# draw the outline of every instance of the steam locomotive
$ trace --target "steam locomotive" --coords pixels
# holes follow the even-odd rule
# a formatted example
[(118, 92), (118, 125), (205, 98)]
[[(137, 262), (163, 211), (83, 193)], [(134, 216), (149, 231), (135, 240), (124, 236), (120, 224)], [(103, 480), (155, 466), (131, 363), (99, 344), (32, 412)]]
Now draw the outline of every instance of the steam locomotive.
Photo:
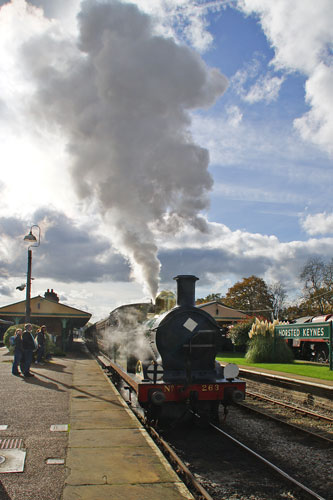
[(218, 421), (218, 411), (221, 404), (226, 408), (230, 404), (245, 399), (245, 383), (237, 378), (239, 371), (237, 366), (231, 363), (224, 367), (215, 361), (217, 345), (221, 332), (217, 323), (207, 312), (195, 306), (195, 282), (199, 279), (191, 275), (179, 275), (174, 278), (177, 283), (177, 306), (159, 316), (134, 324), (133, 318), (140, 316), (139, 321), (150, 311), (151, 305), (143, 304), (124, 306), (113, 311), (107, 319), (95, 324), (87, 330), (85, 336), (88, 347), (107, 356), (109, 369), (116, 377), (125, 381), (129, 390), (135, 393), (138, 403), (145, 413), (146, 418), (151, 421), (169, 421), (186, 420), (197, 414), (205, 421)]

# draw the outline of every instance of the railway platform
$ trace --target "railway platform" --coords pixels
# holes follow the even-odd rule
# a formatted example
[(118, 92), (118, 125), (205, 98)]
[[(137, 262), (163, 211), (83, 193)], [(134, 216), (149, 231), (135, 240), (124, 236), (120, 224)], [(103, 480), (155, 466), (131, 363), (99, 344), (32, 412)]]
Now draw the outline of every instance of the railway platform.
[(255, 367), (251, 367), (239, 365), (240, 371), (240, 375), (255, 374), (269, 376), (272, 378), (290, 380), (296, 381), (304, 384), (304, 385), (324, 387), (333, 391), (333, 373), (331, 380), (315, 378), (304, 376), (302, 375), (290, 374), (283, 372), (272, 370), (267, 370), (260, 368)]
[(130, 412), (114, 387), (101, 368), (85, 349), (84, 345), (78, 342), (75, 351), (62, 358), (55, 358), (43, 366), (33, 365), (34, 378), (25, 379), (11, 375), (11, 357), (5, 348), (0, 349), (1, 404), (0, 415), (0, 455), (6, 460), (0, 460), (0, 500), (99, 500), (104, 499), (125, 500), (170, 500), (193, 499), (192, 495), (173, 470), (138, 420)]
[(315, 396), (323, 397), (332, 401), (333, 401), (333, 380), (321, 379), (298, 375), (255, 367), (251, 367), (239, 365), (240, 371), (240, 377), (244, 379), (249, 379), (255, 381), (264, 382), (284, 388), (295, 390), (299, 392), (311, 394)]

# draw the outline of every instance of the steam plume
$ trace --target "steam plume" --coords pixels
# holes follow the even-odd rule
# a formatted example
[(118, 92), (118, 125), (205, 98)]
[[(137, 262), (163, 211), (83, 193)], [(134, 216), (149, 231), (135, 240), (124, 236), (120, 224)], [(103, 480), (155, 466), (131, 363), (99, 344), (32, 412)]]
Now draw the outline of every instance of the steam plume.
[(79, 36), (74, 53), (73, 46), (50, 37), (41, 45), (40, 40), (35, 42), (34, 52), (38, 59), (30, 62), (39, 81), (38, 99), (44, 113), (60, 124), (68, 138), (68, 147), (73, 159), (72, 173), (76, 189), (81, 198), (98, 200), (100, 208), (113, 228), (112, 238), (115, 244), (129, 259), (135, 277), (147, 286), (153, 298), (157, 294), (160, 264), (157, 257), (157, 247), (154, 234), (168, 221), (168, 230), (176, 230), (183, 220), (202, 230), (204, 222), (199, 213), (208, 206), (208, 193), (212, 186), (212, 180), (207, 170), (209, 160), (208, 151), (193, 143), (189, 130), (190, 122), (189, 110), (210, 106), (226, 90), (227, 80), (217, 69), (208, 69), (198, 54), (187, 47), (178, 45), (172, 40), (155, 35), (151, 19), (135, 6), (114, 0), (107, 3), (84, 1), (79, 17)]

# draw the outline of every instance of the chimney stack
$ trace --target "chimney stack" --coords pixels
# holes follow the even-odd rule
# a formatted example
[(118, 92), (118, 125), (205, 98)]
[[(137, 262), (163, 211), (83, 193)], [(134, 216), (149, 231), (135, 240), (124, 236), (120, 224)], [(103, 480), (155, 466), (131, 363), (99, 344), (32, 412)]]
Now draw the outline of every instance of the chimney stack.
[(195, 307), (195, 283), (199, 278), (193, 275), (179, 275), (173, 278), (177, 281), (177, 306), (189, 307)]

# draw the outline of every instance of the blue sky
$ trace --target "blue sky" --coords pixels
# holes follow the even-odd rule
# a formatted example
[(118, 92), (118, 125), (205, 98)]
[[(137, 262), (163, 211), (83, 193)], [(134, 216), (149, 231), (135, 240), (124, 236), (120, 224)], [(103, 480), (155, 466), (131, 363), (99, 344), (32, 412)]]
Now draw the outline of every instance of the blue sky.
[(77, 0), (0, 1), (0, 145), (3, 160), (0, 181), (0, 228), (2, 243), (0, 254), (0, 306), (25, 298), (16, 288), (26, 277), (26, 249), (21, 241), (33, 223), (41, 227), (41, 246), (34, 250), (32, 295), (42, 294), (52, 287), (66, 304), (91, 311), (97, 320), (120, 304), (149, 299), (160, 289), (175, 289), (172, 277), (183, 272), (199, 276), (197, 295), (201, 297), (213, 292), (224, 293), (236, 282), (255, 273), (269, 284), (279, 281), (288, 288), (290, 302), (300, 294), (299, 272), (308, 259), (316, 256), (326, 261), (332, 259), (333, 231), (332, 186), (333, 128), (333, 34), (330, 23), (333, 7), (331, 0), (274, 0), (195, 0), (113, 0), (81, 2)]
[[(274, 57), (274, 50), (263, 32), (258, 15), (246, 15), (233, 7), (227, 7), (221, 11), (208, 15), (209, 31), (214, 35), (214, 44), (203, 57), (209, 65), (218, 66), (229, 79), (229, 87), (224, 95), (215, 106), (213, 112), (215, 116), (224, 116), (229, 106), (237, 106), (242, 114), (245, 127), (244, 132), (234, 131), (240, 142), (248, 140), (244, 135), (250, 128), (253, 140), (246, 149), (239, 144), (233, 149), (234, 157), (227, 166), (223, 162), (223, 158), (213, 162), (210, 168), (216, 185), (222, 184), (233, 187), (232, 193), (226, 189), (222, 196), (218, 187), (213, 191), (209, 216), (211, 220), (223, 223), (235, 230), (240, 228), (250, 232), (257, 232), (276, 235), (281, 241), (306, 240), (308, 236), (300, 224), (300, 219), (309, 213), (329, 211), (332, 206), (330, 199), (331, 185), (320, 180), (320, 172), (330, 172), (332, 165), (332, 160), (328, 154), (308, 143), (302, 143), (293, 128), (293, 120), (307, 112), (309, 108), (305, 101), (305, 89), (306, 77), (298, 71), (288, 72), (274, 71), (270, 63)], [(273, 77), (283, 78), (283, 82), (276, 97), (268, 101), (247, 102), (243, 99), (247, 91), (262, 77), (268, 73)], [(237, 85), (237, 71), (250, 74), (241, 91), (243, 98)], [(205, 114), (212, 117), (212, 109)], [(292, 151), (291, 139), (296, 150)]]

